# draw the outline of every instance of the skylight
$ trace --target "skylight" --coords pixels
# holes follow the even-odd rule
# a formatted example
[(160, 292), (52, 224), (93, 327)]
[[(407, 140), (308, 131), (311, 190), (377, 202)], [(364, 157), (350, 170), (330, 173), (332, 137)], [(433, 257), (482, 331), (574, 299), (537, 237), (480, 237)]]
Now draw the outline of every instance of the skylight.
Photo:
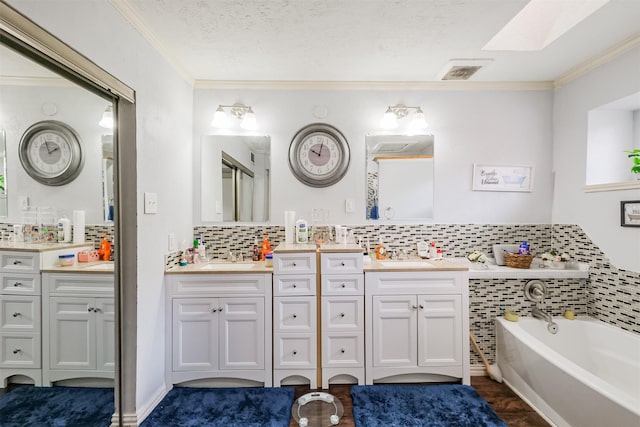
[(482, 50), (538, 51), (543, 49), (611, 0), (532, 0), (516, 15), (484, 46)]

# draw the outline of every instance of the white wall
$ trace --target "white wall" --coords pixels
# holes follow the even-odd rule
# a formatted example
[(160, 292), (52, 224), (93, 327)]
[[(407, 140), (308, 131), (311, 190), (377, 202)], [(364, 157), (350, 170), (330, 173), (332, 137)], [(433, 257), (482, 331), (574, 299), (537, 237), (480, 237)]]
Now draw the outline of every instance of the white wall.
[(623, 151), (633, 149), (633, 112), (621, 110), (597, 110), (588, 112), (588, 138), (586, 180), (587, 185), (610, 183), (617, 183), (629, 180), (631, 176), (631, 163)]
[[(201, 136), (215, 133), (210, 124), (217, 105), (239, 102), (253, 106), (262, 133), (271, 135), (271, 224), (284, 224), (284, 210), (296, 211), (298, 217), (311, 218), (311, 209), (318, 207), (330, 209), (330, 222), (349, 224), (366, 224), (365, 134), (380, 132), (379, 124), (387, 106), (399, 103), (422, 106), (435, 138), (435, 182), (434, 223), (550, 223), (552, 194), (552, 91), (445, 91), (277, 90), (224, 90), (196, 89), (194, 96), (194, 156), (193, 161), (195, 198), (194, 223), (201, 224), (199, 215), (200, 145)], [(326, 122), (340, 129), (350, 144), (351, 164), (348, 172), (340, 182), (328, 188), (311, 188), (300, 183), (291, 173), (288, 166), (288, 149), (293, 135), (304, 125), (319, 121)], [(535, 167), (532, 193), (496, 192), (475, 192), (471, 190), (473, 163), (518, 164), (531, 165)], [(315, 106), (327, 106), (327, 118), (314, 117)], [(345, 198), (352, 198), (355, 202), (355, 213), (345, 213)]]
[(554, 160), (555, 182), (553, 209), (553, 223), (572, 223), (580, 225), (596, 245), (600, 247), (616, 267), (633, 271), (640, 272), (640, 228), (620, 227), (620, 200), (640, 200), (640, 189), (591, 193), (585, 193), (583, 189), (586, 174), (588, 111), (618, 99), (640, 91), (640, 48), (636, 48), (622, 56), (593, 70), (589, 73), (556, 90), (554, 101)]
[[(137, 409), (144, 410), (154, 396), (165, 389), (164, 271), (164, 256), (167, 251), (167, 233), (174, 232), (178, 242), (192, 238), (192, 180), (190, 170), (192, 159), (191, 145), (192, 137), (192, 89), (146, 41), (121, 16), (106, 0), (58, 0), (45, 2), (38, 0), (10, 0), (8, 3), (128, 85), (136, 91), (137, 135), (137, 183), (124, 183), (137, 186), (138, 198), (138, 260), (137, 379)], [(143, 196), (144, 191), (158, 193), (158, 213), (154, 215), (143, 215)]]
[[(61, 87), (19, 86), (0, 85), (0, 129), (6, 130), (7, 170), (6, 176), (9, 214), (7, 222), (21, 222), (23, 218), (19, 198), (28, 196), (30, 206), (54, 208), (56, 217), (64, 215), (71, 219), (73, 210), (86, 210), (86, 224), (104, 224), (102, 176), (102, 141), (101, 136), (106, 130), (98, 126), (98, 122), (109, 102), (81, 88), (74, 86)], [(79, 135), (85, 160), (82, 172), (74, 181), (62, 186), (47, 186), (36, 181), (27, 174), (20, 163), (18, 148), (21, 137), (29, 126), (43, 120), (55, 120), (63, 122), (72, 127)], [(48, 115), (43, 112), (43, 104), (55, 104), (58, 112), (53, 115)]]

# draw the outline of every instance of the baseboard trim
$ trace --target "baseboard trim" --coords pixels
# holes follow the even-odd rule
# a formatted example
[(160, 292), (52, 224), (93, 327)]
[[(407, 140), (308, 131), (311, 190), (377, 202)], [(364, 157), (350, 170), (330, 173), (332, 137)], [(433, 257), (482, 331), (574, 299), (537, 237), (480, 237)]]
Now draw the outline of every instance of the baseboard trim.
[[(139, 423), (136, 414), (123, 414), (122, 419), (122, 427), (138, 427)], [(119, 427), (119, 421), (118, 414), (114, 414), (112, 418), (111, 425), (110, 427)]]
[(477, 365), (471, 365), (470, 368), (470, 376), (487, 376), (488, 374), (484, 366), (479, 364)]
[(163, 385), (159, 387), (149, 400), (148, 400), (136, 410), (137, 415), (137, 419), (140, 424), (150, 415), (153, 410), (162, 400), (174, 386), (170, 385), (167, 387), (164, 383)]

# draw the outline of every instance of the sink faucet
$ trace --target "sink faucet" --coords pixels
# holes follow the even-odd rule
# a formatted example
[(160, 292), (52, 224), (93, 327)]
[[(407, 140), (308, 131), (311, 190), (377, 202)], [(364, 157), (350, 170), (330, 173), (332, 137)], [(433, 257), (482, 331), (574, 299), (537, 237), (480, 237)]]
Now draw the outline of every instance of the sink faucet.
[(544, 320), (548, 323), (553, 323), (553, 321), (552, 316), (547, 313), (541, 309), (537, 306), (535, 306), (532, 310), (532, 317)]

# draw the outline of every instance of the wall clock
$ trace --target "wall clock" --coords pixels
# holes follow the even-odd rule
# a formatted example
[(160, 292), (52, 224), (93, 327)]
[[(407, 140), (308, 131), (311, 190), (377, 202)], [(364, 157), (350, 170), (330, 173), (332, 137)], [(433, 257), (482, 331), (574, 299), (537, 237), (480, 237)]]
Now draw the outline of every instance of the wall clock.
[(77, 133), (69, 126), (63, 122), (49, 120), (35, 123), (26, 130), (19, 143), (19, 157), (25, 171), (35, 180), (45, 185), (58, 186), (66, 184), (74, 180), (80, 174), (84, 161), (80, 139)]
[(313, 123), (302, 128), (295, 134), (289, 148), (289, 166), (295, 177), (304, 184), (314, 187), (326, 187), (334, 184), (341, 180), (347, 171), (350, 161), (350, 150), (346, 138), (338, 129), (330, 125), (322, 123)]

